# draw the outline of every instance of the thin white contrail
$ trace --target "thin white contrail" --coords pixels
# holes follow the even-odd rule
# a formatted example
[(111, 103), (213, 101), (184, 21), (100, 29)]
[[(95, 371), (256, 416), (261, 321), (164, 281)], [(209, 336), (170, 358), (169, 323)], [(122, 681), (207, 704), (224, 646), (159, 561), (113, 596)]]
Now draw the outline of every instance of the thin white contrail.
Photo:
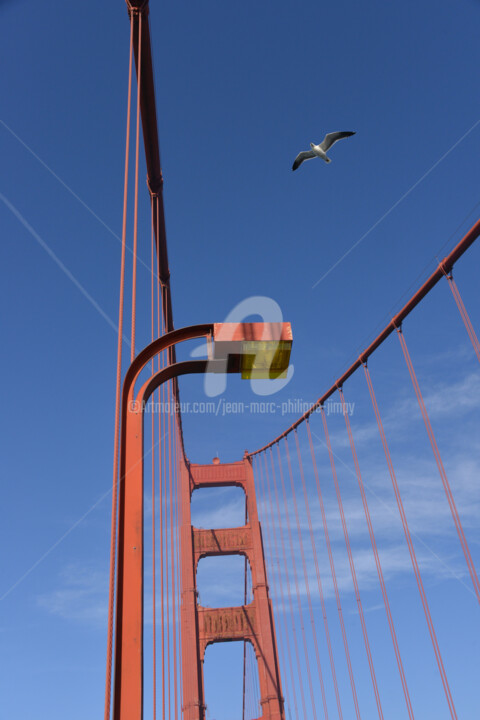
[[(0, 118), (0, 123), (37, 161), (64, 187), (90, 214), (116, 239), (121, 243), (121, 238), (94, 210), (66, 183), (39, 155), (11, 128)], [(137, 255), (137, 262), (144, 266), (151, 274), (153, 269)], [(126, 245), (126, 250), (133, 256), (133, 250)]]
[[(80, 282), (66, 266), (44, 240), (40, 236), (15, 206), (0, 192), (0, 199), (5, 205), (27, 230), (31, 235), (61, 270), (77, 288), (87, 300), (111, 327), (118, 335), (118, 326), (103, 309), (95, 299), (90, 294)], [(123, 334), (123, 341), (130, 347), (130, 340)]]
[[(15, 588), (25, 580), (38, 565), (42, 563), (45, 558), (50, 555), (52, 551), (62, 543), (65, 538), (71, 534), (74, 529), (80, 525), (83, 521), (108, 495), (112, 493), (112, 488), (110, 488), (97, 499), (83, 515), (79, 518), (31, 565), (29, 569), (22, 574), (0, 597), (0, 602), (4, 600)], [(162, 438), (158, 441), (149, 449), (143, 455), (142, 460), (138, 460), (129, 470), (126, 474), (127, 476), (139, 463), (150, 455), (163, 441), (165, 437), (168, 437), (168, 432), (165, 431)]]
[(372, 231), (399, 205), (425, 178), (452, 152), (480, 123), (479, 118), (463, 136), (459, 139), (432, 165), (430, 169), (421, 176), (390, 208), (335, 262), (321, 278), (312, 285), (312, 290), (319, 284), (346, 258)]
[(0, 602), (4, 600), (19, 584), (24, 581), (38, 565), (78, 526), (101, 502), (105, 498), (112, 492), (111, 488), (98, 498), (98, 499), (74, 524), (60, 537), (54, 542), (42, 556), (37, 559), (23, 575), (0, 596)]
[(4, 126), (7, 131), (39, 162), (70, 194), (99, 222), (118, 240), (121, 242), (121, 239), (85, 202), (44, 160), (17, 134), (2, 120), (0, 118), (0, 124)]

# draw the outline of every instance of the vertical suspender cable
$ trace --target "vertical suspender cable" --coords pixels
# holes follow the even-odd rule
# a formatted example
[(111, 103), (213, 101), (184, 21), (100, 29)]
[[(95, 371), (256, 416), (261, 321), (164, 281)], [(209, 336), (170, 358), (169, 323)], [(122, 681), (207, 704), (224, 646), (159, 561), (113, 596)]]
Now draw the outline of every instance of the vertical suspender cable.
[[(158, 430), (159, 458), (159, 525), (160, 547), (160, 583), (161, 605), (161, 642), (162, 686), (162, 720), (165, 720), (165, 619), (164, 596), (164, 533), (163, 510), (163, 479), (162, 470), (163, 462), (162, 439), (162, 430), (165, 426), (162, 399), (162, 388), (158, 389), (159, 411), (159, 426)], [(157, 335), (163, 334), (163, 315), (160, 310), (160, 282), (157, 275)], [(163, 367), (163, 358), (164, 352), (158, 355), (158, 371)], [(157, 226), (157, 237), (158, 235), (158, 206), (159, 198), (155, 195)]]
[(401, 328), (397, 328), (397, 332), (418, 402), (437, 465), (452, 516), (468, 567), (477, 599), (480, 603), (480, 584), (458, 512), (451, 488), (445, 471), (439, 450), (417, 379), (413, 366), (404, 335)]
[(136, 128), (135, 173), (134, 219), (133, 257), (132, 280), (132, 308), (131, 331), (131, 362), (133, 362), (135, 355), (135, 334), (136, 312), (136, 277), (137, 255), (138, 221), (138, 187), (139, 165), (139, 146), (140, 124), (140, 102), (141, 80), (141, 65), (142, 25), (142, 13), (140, 10), (138, 18), (138, 59), (137, 66), (138, 70), (137, 75), (137, 105)]
[[(303, 468), (297, 432), (295, 431), (295, 438), (301, 479), (307, 515), (310, 536), (313, 555), (319, 593), (320, 598), (328, 651), (338, 712), (340, 720), (343, 718), (333, 655), (325, 602), (322, 585), (316, 548), (314, 537), (313, 528)], [(307, 419), (307, 426), (309, 434), (309, 438), (311, 439), (309, 424)]]
[(117, 350), (114, 441), (113, 468), (111, 535), (108, 614), (106, 678), (104, 720), (110, 719), (113, 635), (115, 580), (116, 554), (118, 483), (119, 422), (121, 382), (124, 298), (125, 270), (126, 229), (127, 213), (130, 127), (131, 105), (132, 72), (133, 40), (133, 25), (130, 34), (127, 115), (125, 154), (124, 192), (123, 205), (122, 240), (120, 280)]
[[(343, 614), (336, 574), (327, 521), (323, 500), (320, 484), (318, 470), (312, 442), (310, 447), (319, 503), (321, 512), (322, 522), (329, 560), (336, 601), (345, 653), (350, 682), (357, 720), (360, 720), (360, 714), (350, 655)], [(322, 409), (322, 418), (323, 416), (323, 406)]]
[[(278, 527), (287, 586), (287, 594), (289, 605), (292, 627), (296, 662), (302, 706), (304, 710), (304, 717), (306, 717), (304, 695), (298, 646), (298, 642), (292, 596), (291, 585), (284, 539), (283, 532), (283, 525), (281, 521), (281, 514), (273, 454), (272, 448), (270, 448), (270, 457), (272, 472), (272, 482), (274, 490), (275, 500), (275, 504), (279, 523)], [(298, 720), (298, 713), (296, 695), (292, 666), (290, 666), (292, 674), (292, 685), (294, 693), (294, 699), (296, 716)], [(272, 526), (275, 527), (273, 520), (273, 510), (270, 489), (270, 485), (267, 475), (268, 487), (268, 492), (272, 518)], [(286, 632), (287, 650), (290, 663), (292, 658), (290, 648), (288, 631)], [(281, 582), (281, 575), (279, 566), (279, 577)], [(282, 587), (282, 596), (284, 594)]]
[(342, 404), (342, 408), (345, 421), (355, 468), (370, 538), (383, 598), (396, 659), (409, 716), (409, 720), (413, 720), (414, 716), (399, 648), (389, 602), (384, 578), (375, 537), (366, 495), (360, 469), (349, 418), (342, 388), (339, 388), (339, 393)]
[[(259, 673), (258, 662), (254, 658), (253, 648), (251, 644), (249, 653), (250, 660), (249, 665), (252, 678), (252, 701), (253, 699), (252, 708), (253, 706), (252, 718), (257, 718), (262, 713), (261, 698), (261, 694), (259, 682)], [(253, 598), (253, 579), (250, 574), (250, 579), (248, 591), (249, 597)]]
[(340, 516), (349, 562), (356, 600), (361, 623), (362, 630), (375, 697), (379, 717), (383, 720), (383, 713), (376, 679), (368, 636), (359, 589), (351, 547), (340, 490), (328, 428), (325, 413), (322, 406), (322, 416), (327, 446), (331, 466), (334, 485)]
[[(152, 463), (152, 617), (153, 625), (152, 648), (153, 672), (153, 720), (156, 720), (156, 560), (155, 505), (155, 428), (154, 393), (151, 400), (152, 404), (151, 423)], [(154, 281), (155, 277), (154, 268), (154, 229), (153, 224), (154, 198), (151, 198), (152, 225), (151, 230), (151, 340), (154, 341), (154, 323), (155, 319), (154, 304)], [(155, 373), (155, 361), (152, 357), (152, 377)]]
[[(307, 672), (307, 676), (309, 684), (310, 691), (312, 698), (312, 705), (315, 718), (316, 716), (315, 706), (314, 704), (311, 677), (310, 667), (302, 609), (300, 598), (299, 586), (295, 555), (293, 545), (293, 541), (288, 510), (288, 505), (279, 445), (277, 443), (277, 450), (279, 467), (284, 503), (285, 515), (287, 526), (287, 531), (292, 559), (292, 565), (295, 585), (299, 616), (301, 628)], [(300, 683), (302, 690), (302, 703), (305, 717), (307, 716), (306, 713), (305, 701), (303, 693), (303, 685)], [(300, 673), (300, 663), (297, 656), (298, 669)]]
[[(177, 509), (176, 519), (177, 525), (177, 552), (176, 556), (177, 560), (177, 586), (178, 590), (177, 594), (178, 614), (179, 619), (178, 624), (178, 650), (179, 682), (179, 697), (181, 702), (183, 697), (182, 658), (181, 625), (181, 599), (182, 595), (181, 584), (180, 540), (181, 519), (180, 486), (180, 464), (182, 459), (181, 450), (181, 444), (179, 418), (176, 409), (176, 425), (175, 429), (176, 445), (176, 481), (175, 485), (176, 489)], [(178, 413), (181, 411), (178, 408)]]
[[(295, 685), (288, 633), (288, 629), (285, 606), (285, 596), (282, 583), (279, 554), (273, 515), (273, 508), (269, 494), (270, 521), (268, 515), (265, 511), (266, 524), (271, 551), (272, 561), (272, 578), (275, 596), (278, 601), (278, 606), (281, 611), (279, 617), (283, 618), (284, 632), (286, 637), (288, 648), (288, 656), (290, 671), (290, 677), (296, 716), (298, 720), (298, 712)], [(281, 631), (278, 635), (282, 666), (286, 669), (285, 656)], [(258, 459), (262, 489), (263, 501), (266, 507), (267, 497), (262, 476), (261, 455)], [(270, 483), (268, 469), (267, 457), (265, 452), (264, 457), (266, 483), (265, 487), (268, 483), (268, 490), (270, 494)], [(278, 577), (278, 587), (275, 577), (275, 566), (276, 566)], [(273, 557), (275, 557), (276, 563), (273, 562)]]
[[(296, 522), (297, 532), (299, 541), (304, 579), (307, 595), (308, 606), (316, 659), (325, 717), (328, 720), (328, 712), (326, 704), (325, 690), (324, 685), (319, 653), (316, 628), (311, 597), (308, 574), (302, 536), (301, 531), (299, 514), (292, 469), (289, 447), (287, 437), (285, 437), (285, 444), (288, 468), (291, 486)], [(311, 685), (310, 670), (309, 664), (307, 667), (310, 683)], [(313, 689), (312, 691), (312, 705), (314, 702)]]
[(164, 493), (164, 511), (165, 547), (165, 584), (166, 606), (166, 661), (167, 671), (166, 675), (167, 683), (167, 718), (171, 720), (171, 656), (170, 649), (171, 645), (170, 640), (170, 605), (169, 560), (168, 516), (168, 479), (167, 475), (168, 469), (168, 460), (167, 456), (168, 450), (168, 421), (167, 410), (165, 409), (167, 397), (165, 383), (162, 387), (163, 392), (164, 414), (163, 453), (163, 471)]
[[(170, 639), (172, 656), (175, 643), (175, 630), (173, 618), (174, 616), (174, 603), (173, 599), (174, 595), (173, 584), (174, 577), (173, 572), (173, 538), (172, 515), (172, 505), (173, 501), (172, 492), (172, 478), (171, 455), (171, 383), (169, 380), (166, 385), (167, 399), (167, 450), (168, 470), (167, 468), (168, 496), (169, 528), (169, 562), (170, 584), (171, 631)], [(175, 675), (175, 667), (173, 663), (170, 681), (173, 682), (173, 690), (175, 687), (174, 677)], [(175, 693), (174, 691), (170, 712), (171, 714), (175, 701)], [(173, 717), (176, 718), (175, 712)]]
[(178, 691), (177, 658), (177, 609), (176, 605), (177, 601), (176, 587), (175, 536), (176, 525), (175, 516), (175, 496), (173, 480), (175, 462), (174, 449), (174, 438), (173, 419), (171, 416), (171, 409), (173, 405), (173, 384), (170, 380), (169, 387), (170, 392), (169, 399), (171, 425), (170, 434), (170, 455), (171, 459), (170, 478), (171, 489), (170, 492), (170, 546), (171, 568), (171, 593), (172, 615), (173, 669), (173, 685), (174, 695), (173, 699), (174, 713), (174, 718), (178, 718)]
[[(272, 533), (274, 544), (274, 550), (276, 559), (278, 582), (278, 597), (281, 598), (285, 637), (287, 649), (287, 655), (289, 666), (294, 706), (295, 716), (296, 720), (299, 720), (297, 698), (292, 660), (292, 655), (288, 630), (287, 615), (285, 599), (285, 593), (283, 585), (279, 551), (275, 526), (273, 505), (270, 486), (270, 480), (268, 470), (267, 456), (265, 452), (266, 487), (268, 494), (268, 499)], [(290, 606), (292, 626), (296, 644), (296, 633), (294, 620), (293, 605), (291, 600), (290, 583), (288, 573), (288, 569), (281, 527), (279, 527), (279, 532), (282, 544), (284, 567), (285, 573), (287, 577), (287, 593)], [(273, 462), (273, 455), (271, 452), (271, 460), (273, 475), (273, 482), (275, 486), (276, 481)], [(266, 500), (267, 496), (262, 487), (264, 497)], [(298, 650), (296, 653), (298, 658)]]
[(173, 467), (175, 460), (172, 452), (173, 436), (171, 407), (173, 403), (172, 381), (168, 382), (168, 394), (169, 416), (168, 424), (169, 446), (169, 488), (170, 510), (170, 539), (171, 571), (172, 614), (173, 666), (174, 708), (174, 719), (178, 718), (177, 666), (177, 657), (176, 612), (176, 584), (175, 561), (175, 538), (174, 515), (174, 503), (175, 501), (173, 489)]
[[(272, 516), (270, 516), (270, 521), (268, 521), (268, 514), (266, 510), (266, 504), (267, 500), (265, 490), (262, 482), (262, 489), (263, 501), (265, 508), (265, 518), (267, 518), (267, 530), (270, 549), (271, 565), (271, 574), (274, 594), (279, 610), (278, 618), (279, 626), (279, 631), (274, 635), (278, 641), (281, 668), (286, 669), (285, 653), (280, 625), (280, 618), (283, 619), (284, 630), (285, 634), (289, 633), (286, 621), (285, 604), (285, 599), (280, 577), (280, 589), (277, 585), (275, 569), (280, 573), (278, 549), (276, 541), (276, 535)], [(266, 452), (263, 456), (265, 467), (265, 475), (268, 479), (268, 466)], [(261, 456), (257, 459), (260, 467), (260, 472), (262, 472)], [(291, 678), (291, 682), (294, 683), (293, 672)], [(284, 698), (284, 705), (289, 706)]]
[[(260, 706), (258, 705), (257, 686), (256, 682), (258, 673), (258, 662), (257, 664), (257, 668), (251, 667), (252, 677), (253, 708), (253, 713), (252, 717), (255, 718), (258, 714), (258, 709)], [(268, 531), (266, 535), (263, 535), (263, 525), (262, 528), (262, 533), (264, 552), (264, 567), (265, 577), (267, 577), (267, 573), (265, 549), (266, 547), (265, 542), (268, 536)], [(261, 472), (260, 458), (258, 458), (258, 468), (257, 466), (258, 473), (256, 473), (254, 469), (255, 483), (257, 478), (260, 478), (263, 492), (263, 476)], [(260, 511), (259, 502), (263, 501), (257, 487), (256, 492), (258, 517), (260, 517), (261, 509)], [(249, 666), (253, 666), (254, 664), (252, 660), (249, 664)], [(268, 673), (268, 669), (264, 670), (264, 674)], [(246, 659), (250, 659), (250, 654)], [(252, 579), (252, 585), (253, 583), (253, 577)], [(256, 668), (257, 672), (254, 672)]]
[(177, 534), (176, 484), (176, 434), (174, 401), (172, 392), (170, 405), (171, 425), (172, 461), (172, 506), (171, 510), (172, 544), (171, 552), (172, 560), (172, 584), (173, 606), (173, 631), (175, 647), (174, 660), (174, 701), (177, 709), (174, 716), (177, 717), (178, 705), (178, 636), (177, 613)]
[(174, 481), (175, 503), (175, 524), (176, 528), (175, 539), (176, 543), (175, 556), (175, 566), (176, 570), (175, 577), (177, 585), (177, 653), (178, 677), (178, 698), (181, 705), (183, 695), (182, 672), (182, 640), (181, 629), (182, 625), (181, 620), (181, 602), (182, 592), (180, 578), (180, 510), (180, 499), (179, 480), (181, 456), (180, 435), (180, 430), (178, 420), (178, 413), (180, 411), (175, 404), (175, 431), (174, 435), (175, 441), (175, 468)]
[(439, 647), (424, 588), (412, 540), (410, 533), (404, 508), (393, 467), (391, 458), (371, 379), (370, 373), (366, 364), (363, 366), (374, 411), (385, 454), (400, 515), (408, 547), (411, 560), (415, 575), (432, 643), (444, 690), (452, 719), (457, 720), (457, 716), (454, 704)]
[(478, 360), (480, 361), (480, 344), (470, 319), (455, 281), (451, 272), (450, 274), (446, 275), (449, 285), (463, 321), (471, 341)]

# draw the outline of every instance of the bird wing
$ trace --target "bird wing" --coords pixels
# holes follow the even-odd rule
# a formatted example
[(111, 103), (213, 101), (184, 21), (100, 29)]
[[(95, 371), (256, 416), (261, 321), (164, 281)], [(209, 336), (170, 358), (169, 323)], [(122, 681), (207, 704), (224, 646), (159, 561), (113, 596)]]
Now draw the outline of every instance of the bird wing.
[(334, 132), (326, 134), (325, 137), (319, 147), (325, 152), (337, 141), (343, 138), (349, 137), (355, 134), (355, 132), (349, 131), (341, 131), (337, 132)]
[(293, 171), (297, 169), (302, 163), (305, 160), (311, 159), (315, 157), (315, 153), (312, 151), (303, 151), (298, 154), (293, 164), (292, 169)]

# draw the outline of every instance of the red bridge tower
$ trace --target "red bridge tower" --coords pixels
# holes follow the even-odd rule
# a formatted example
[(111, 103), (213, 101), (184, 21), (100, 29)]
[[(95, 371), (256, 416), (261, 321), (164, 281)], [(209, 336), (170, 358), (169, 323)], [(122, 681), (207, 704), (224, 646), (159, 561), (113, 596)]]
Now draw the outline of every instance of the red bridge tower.
[[(182, 600), (181, 611), (183, 678), (183, 716), (185, 720), (205, 720), (205, 708), (203, 676), (203, 664), (206, 647), (211, 643), (240, 640), (246, 640), (252, 643), (257, 658), (263, 720), (285, 720), (272, 607), (268, 589), (260, 523), (258, 517), (253, 473), (250, 460), (229, 464), (198, 465), (182, 463), (181, 484), (182, 524), (181, 530)], [(253, 601), (247, 605), (228, 608), (202, 608), (197, 601), (196, 576), (197, 563), (203, 556), (242, 555), (248, 559), (252, 573)], [(230, 529), (207, 530), (194, 528), (191, 524), (191, 497), (193, 490), (199, 488), (239, 486), (245, 491), (248, 523), (243, 526)]]

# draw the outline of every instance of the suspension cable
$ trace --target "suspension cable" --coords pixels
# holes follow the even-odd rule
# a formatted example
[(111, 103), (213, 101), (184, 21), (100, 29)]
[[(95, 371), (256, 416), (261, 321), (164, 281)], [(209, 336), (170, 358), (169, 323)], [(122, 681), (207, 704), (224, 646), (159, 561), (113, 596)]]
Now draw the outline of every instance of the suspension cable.
[(446, 277), (461, 316), (471, 341), (478, 360), (480, 361), (480, 344), (461, 296), (458, 288), (454, 280), (451, 271)]
[(385, 583), (371, 518), (364, 486), (352, 433), (351, 426), (344, 397), (343, 389), (339, 387), (339, 393), (342, 404), (342, 409), (345, 421), (358, 482), (371, 543), (385, 607), (391, 636), (408, 712), (409, 720), (414, 720), (414, 716), (405, 675), (395, 630)]
[(127, 212), (130, 129), (131, 107), (132, 72), (133, 42), (133, 25), (130, 34), (127, 111), (123, 208), (120, 280), (118, 323), (116, 381), (114, 435), (113, 470), (112, 493), (111, 530), (108, 613), (107, 651), (105, 697), (104, 720), (109, 720), (110, 716), (111, 700), (112, 672), (114, 608), (115, 586), (116, 556), (118, 485), (118, 464), (120, 425), (119, 420), (120, 408), (123, 328), (125, 274), (125, 257)]
[(330, 461), (335, 490), (341, 521), (349, 562), (354, 589), (362, 630), (372, 683), (374, 691), (378, 714), (381, 720), (383, 720), (383, 714), (373, 662), (368, 635), (358, 583), (352, 551), (345, 516), (338, 479), (325, 412), (322, 406), (322, 418)]
[[(322, 611), (324, 626), (332, 676), (339, 718), (342, 720), (343, 716), (334, 661), (324, 595), (319, 566), (315, 541), (313, 531), (313, 527), (306, 487), (305, 479), (298, 438), (296, 429), (294, 432), (296, 443), (298, 460), (306, 509), (311, 543), (318, 588)], [(306, 424), (309, 431), (309, 421), (307, 420)]]
[(313, 403), (309, 409), (288, 428), (269, 443), (248, 455), (251, 456), (262, 452), (280, 441), (302, 423), (319, 408), (336, 392), (338, 387), (343, 386), (347, 379), (352, 376), (386, 339), (403, 321), (440, 280), (444, 275), (449, 273), (457, 261), (477, 239), (480, 235), (480, 220), (478, 220), (462, 239), (417, 291), (372, 342), (329, 389)]
[[(165, 427), (163, 437), (163, 448), (164, 464), (163, 468), (164, 486), (164, 503), (165, 551), (165, 582), (166, 604), (166, 651), (167, 673), (167, 718), (170, 720), (171, 716), (171, 650), (170, 627), (170, 591), (169, 568), (169, 535), (168, 531), (169, 527), (168, 518), (168, 490), (169, 486), (168, 479), (168, 416), (164, 418)], [(165, 404), (167, 396), (167, 390), (164, 383), (162, 387), (163, 391), (163, 406), (165, 409)]]
[(168, 381), (168, 428), (169, 448), (168, 452), (169, 460), (169, 488), (170, 532), (170, 551), (171, 573), (171, 593), (172, 615), (173, 666), (174, 708), (174, 717), (178, 719), (177, 667), (176, 605), (175, 554), (174, 515), (173, 508), (174, 504), (173, 481), (172, 442), (173, 433), (170, 409), (173, 401), (173, 395), (171, 386), (172, 382)]
[[(275, 597), (278, 602), (278, 606), (281, 611), (279, 617), (283, 618), (284, 632), (287, 635), (288, 629), (285, 608), (285, 600), (283, 587), (279, 576), (279, 590), (275, 580), (275, 565), (280, 576), (280, 569), (278, 549), (276, 538), (276, 532), (273, 523), (273, 517), (271, 514), (269, 525), (267, 522), (267, 529), (269, 526), (269, 537), (270, 553), (272, 565), (272, 577)], [(282, 667), (286, 668), (284, 645), (281, 630), (278, 635), (281, 663)], [(266, 452), (263, 456), (265, 468), (265, 475), (269, 482), (269, 473)], [(293, 673), (293, 669), (291, 666), (291, 680), (294, 684)], [(264, 503), (266, 505), (265, 491), (263, 491)], [(296, 692), (293, 690), (294, 697), (296, 703)], [(289, 706), (288, 702), (285, 699), (285, 704)], [(275, 557), (276, 563), (273, 562), (273, 557)], [(268, 519), (268, 513), (264, 514)]]
[[(278, 600), (279, 611), (281, 609), (280, 617), (283, 619), (284, 632), (286, 639), (292, 692), (294, 701), (295, 715), (298, 720), (298, 711), (295, 684), (288, 631), (287, 617), (285, 607), (285, 598), (282, 581), (280, 563), (276, 533), (273, 516), (273, 506), (271, 501), (269, 476), (267, 458), (265, 453), (264, 458), (266, 483), (264, 487), (260, 455), (258, 460), (259, 468), (259, 475), (262, 487), (263, 503), (267, 506), (267, 495), (265, 488), (268, 484), (270, 519), (267, 512), (265, 512), (266, 524), (272, 562), (272, 578), (275, 598)], [(278, 633), (280, 651), (282, 662), (282, 666), (286, 668), (285, 657), (281, 632)], [(278, 581), (278, 586), (275, 577), (274, 567), (276, 566)], [(273, 561), (275, 557), (275, 564)]]
[(393, 487), (407, 543), (412, 564), (416, 578), (419, 591), (431, 639), (450, 713), (452, 719), (457, 720), (457, 716), (454, 704), (445, 670), (427, 600), (406, 516), (394, 470), (393, 465), (376, 399), (370, 374), (368, 367), (364, 364), (364, 370), (373, 407)]
[[(294, 509), (303, 570), (311, 625), (316, 659), (325, 717), (328, 720), (328, 712), (326, 702), (325, 691), (319, 653), (317, 636), (309, 583), (304, 547), (301, 532), (299, 514), (292, 469), (289, 446), (287, 438), (285, 438), (285, 444), (288, 468), (291, 486)], [(302, 482), (304, 487), (304, 478), (302, 472)], [(295, 436), (298, 442), (297, 436), (295, 432)], [(313, 701), (313, 693), (312, 695), (312, 703)]]
[[(316, 718), (315, 704), (313, 698), (313, 693), (311, 675), (306, 636), (304, 624), (302, 607), (300, 597), (299, 585), (297, 567), (293, 543), (293, 537), (291, 529), (284, 476), (279, 445), (277, 445), (278, 460), (284, 504), (284, 509), (287, 528), (287, 535), (289, 542), (290, 550), (297, 602), (302, 636), (305, 661), (310, 692), (312, 699), (312, 706)], [(302, 702), (305, 715), (306, 716), (305, 700), (302, 693)], [(300, 668), (299, 660), (297, 657), (298, 667)]]
[(445, 471), (439, 450), (418, 382), (413, 366), (404, 335), (399, 326), (397, 333), (409, 372), (427, 432), (450, 509), (464, 554), (478, 601), (480, 602), (480, 584), (458, 512), (451, 488)]
[(321, 512), (322, 522), (325, 538), (336, 602), (347, 665), (350, 682), (357, 720), (360, 720), (360, 714), (350, 655), (341, 602), (338, 586), (328, 526), (322, 494), (319, 478), (318, 469), (312, 441), (310, 436), (310, 449), (311, 453), (318, 498)]
[(181, 525), (180, 514), (181, 510), (180, 501), (180, 486), (179, 471), (181, 459), (180, 428), (178, 421), (178, 411), (176, 403), (175, 406), (175, 431), (174, 435), (175, 443), (175, 490), (176, 512), (175, 516), (176, 520), (176, 570), (177, 592), (177, 609), (178, 613), (177, 630), (177, 652), (178, 674), (179, 685), (178, 690), (180, 703), (182, 702), (183, 692), (182, 667), (181, 619), (181, 596), (182, 598), (180, 571), (181, 567), (180, 556), (180, 529)]
[[(152, 465), (152, 620), (153, 626), (152, 631), (153, 635), (152, 640), (153, 688), (153, 720), (156, 720), (156, 551), (155, 504), (155, 423), (154, 400), (154, 393), (151, 400), (152, 405), (151, 422), (151, 437), (152, 451), (151, 455)], [(155, 323), (154, 300), (155, 300), (154, 273), (154, 217), (153, 213), (154, 207), (154, 199), (151, 198), (151, 265), (151, 342), (155, 339), (154, 327)], [(152, 376), (155, 374), (155, 359), (151, 358)]]
[(139, 146), (140, 124), (140, 104), (141, 82), (141, 62), (142, 56), (141, 52), (142, 36), (142, 18), (143, 14), (140, 10), (138, 17), (138, 44), (137, 73), (137, 100), (135, 162), (135, 182), (134, 205), (134, 226), (133, 249), (132, 284), (132, 307), (131, 330), (131, 362), (133, 362), (135, 355), (135, 338), (136, 316), (136, 284), (138, 224), (138, 190), (139, 168)]
[[(158, 442), (159, 448), (159, 523), (160, 557), (160, 578), (161, 610), (161, 646), (162, 668), (162, 720), (165, 720), (166, 699), (165, 690), (165, 597), (164, 576), (165, 572), (164, 565), (164, 532), (163, 509), (163, 462), (162, 429), (164, 434), (165, 425), (162, 399), (164, 390), (163, 384), (158, 390), (159, 412)], [(164, 329), (163, 313), (160, 312), (160, 281), (157, 274), (157, 336), (163, 335)], [(158, 372), (163, 368), (164, 352), (158, 354)], [(158, 206), (158, 196), (155, 196), (155, 202)], [(158, 222), (158, 208), (156, 216)]]
[[(270, 448), (270, 456), (272, 472), (272, 482), (274, 490), (275, 502), (276, 509), (279, 520), (278, 533), (280, 537), (285, 576), (287, 584), (287, 595), (289, 603), (290, 614), (293, 634), (294, 648), (298, 672), (300, 672), (300, 660), (298, 646), (297, 632), (294, 613), (289, 567), (287, 558), (281, 519), (281, 514), (273, 454), (272, 448)], [(304, 717), (306, 717), (305, 710), (305, 702), (302, 679), (299, 675), (299, 682), (302, 707), (304, 710)], [(270, 489), (269, 479), (267, 474), (267, 486), (272, 519), (272, 527), (274, 527), (273, 518), (273, 507)], [(293, 681), (293, 670), (291, 665), (293, 693), (294, 691), (294, 701), (296, 716), (298, 720), (298, 711), (295, 684)], [(291, 655), (289, 639), (289, 635), (286, 631), (287, 650), (290, 662), (291, 660)], [(280, 585), (282, 582), (282, 577), (279, 566), (279, 571)]]

